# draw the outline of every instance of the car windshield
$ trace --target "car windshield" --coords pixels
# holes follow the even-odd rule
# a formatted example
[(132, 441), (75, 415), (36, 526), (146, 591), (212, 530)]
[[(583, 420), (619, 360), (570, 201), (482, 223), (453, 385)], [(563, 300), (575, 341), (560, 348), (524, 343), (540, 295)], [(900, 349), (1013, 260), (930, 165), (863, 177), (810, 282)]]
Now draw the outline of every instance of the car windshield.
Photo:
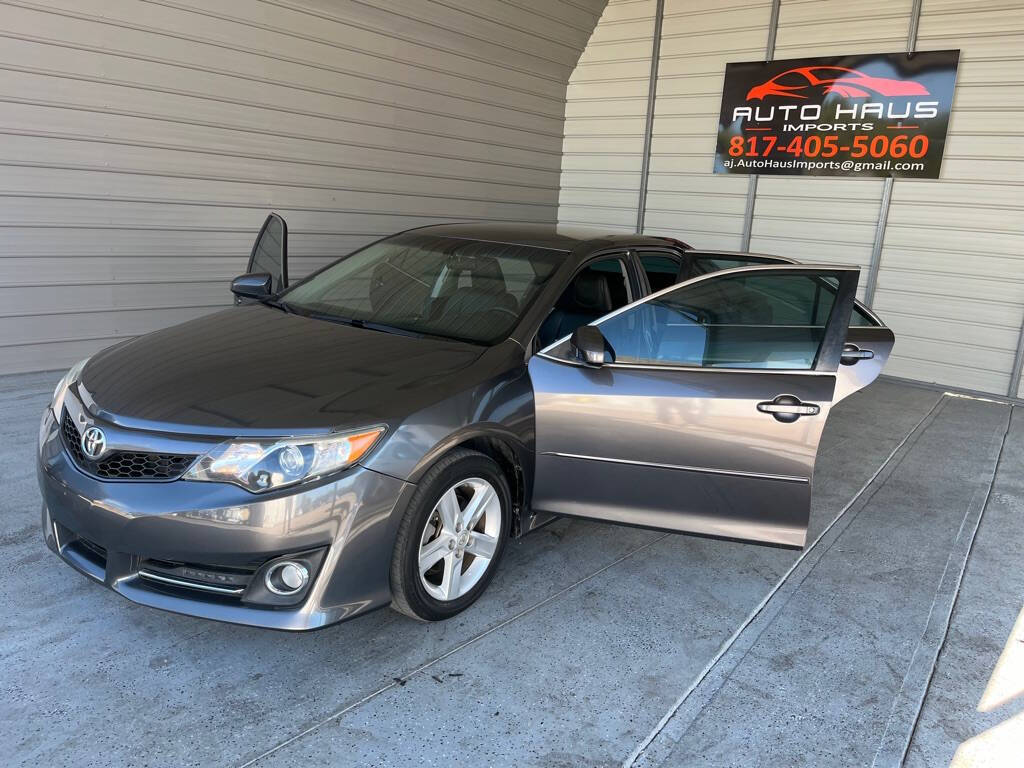
[(341, 260), (289, 290), (280, 297), (290, 310), (306, 315), (379, 329), (445, 337), (481, 344), (494, 344), (506, 338), (565, 256), (561, 252), (521, 245), (487, 242), (409, 232), (379, 241)]

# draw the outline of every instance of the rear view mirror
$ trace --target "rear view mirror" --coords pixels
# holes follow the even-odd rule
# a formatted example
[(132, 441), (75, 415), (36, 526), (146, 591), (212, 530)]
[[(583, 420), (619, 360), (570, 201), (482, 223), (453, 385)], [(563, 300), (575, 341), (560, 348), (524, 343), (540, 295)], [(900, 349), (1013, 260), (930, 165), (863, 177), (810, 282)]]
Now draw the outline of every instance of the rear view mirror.
[(601, 332), (597, 327), (588, 325), (577, 328), (573, 333), (570, 339), (570, 343), (573, 353), (577, 359), (586, 364), (598, 366), (616, 361), (614, 351)]
[(287, 256), (287, 225), (282, 217), (272, 213), (266, 219), (253, 246), (247, 270), (248, 274), (266, 273), (271, 277), (271, 286), (270, 293), (279, 293), (288, 286)]
[(260, 299), (272, 294), (272, 278), (270, 274), (266, 273), (249, 273), (236, 277), (231, 284), (231, 290), (236, 296)]

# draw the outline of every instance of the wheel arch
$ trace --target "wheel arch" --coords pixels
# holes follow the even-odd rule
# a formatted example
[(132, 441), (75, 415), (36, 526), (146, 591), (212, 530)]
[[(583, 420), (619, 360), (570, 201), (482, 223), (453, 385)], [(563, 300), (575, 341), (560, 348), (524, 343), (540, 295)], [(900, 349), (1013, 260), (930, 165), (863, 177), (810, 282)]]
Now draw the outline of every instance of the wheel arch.
[(455, 433), (437, 445), (423, 457), (409, 477), (409, 482), (418, 484), (423, 475), (440, 460), (454, 450), (460, 448), (472, 450), (485, 455), (494, 460), (500, 467), (508, 482), (512, 498), (510, 538), (519, 538), (525, 531), (525, 520), (532, 483), (533, 462), (530, 451), (515, 434), (497, 424), (487, 425), (474, 425), (473, 429), (465, 430)]

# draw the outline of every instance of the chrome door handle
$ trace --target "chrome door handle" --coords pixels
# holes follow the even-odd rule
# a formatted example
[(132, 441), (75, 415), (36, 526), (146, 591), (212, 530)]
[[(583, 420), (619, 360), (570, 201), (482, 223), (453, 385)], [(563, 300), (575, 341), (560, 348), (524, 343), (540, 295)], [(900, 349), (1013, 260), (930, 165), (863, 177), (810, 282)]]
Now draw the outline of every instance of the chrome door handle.
[(779, 395), (771, 401), (759, 402), (756, 407), (758, 411), (771, 414), (777, 420), (784, 423), (792, 423), (802, 416), (816, 415), (820, 413), (820, 406), (812, 403), (801, 402), (797, 397), (790, 395)]
[(840, 362), (844, 365), (854, 365), (860, 360), (869, 359), (873, 359), (874, 355), (873, 351), (869, 349), (861, 349), (856, 344), (848, 343), (844, 345), (841, 355)]

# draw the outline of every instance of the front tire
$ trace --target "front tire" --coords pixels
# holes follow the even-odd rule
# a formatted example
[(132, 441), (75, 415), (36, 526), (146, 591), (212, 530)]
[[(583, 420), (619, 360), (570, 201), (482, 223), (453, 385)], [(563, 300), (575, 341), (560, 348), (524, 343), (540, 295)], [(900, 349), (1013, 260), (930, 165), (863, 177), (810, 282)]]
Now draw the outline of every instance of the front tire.
[(500, 562), (510, 524), (511, 496), (506, 478), (498, 464), (486, 455), (465, 449), (457, 449), (444, 457), (424, 475), (400, 524), (391, 565), (392, 607), (409, 616), (426, 622), (450, 618), (469, 607), (485, 590)]

